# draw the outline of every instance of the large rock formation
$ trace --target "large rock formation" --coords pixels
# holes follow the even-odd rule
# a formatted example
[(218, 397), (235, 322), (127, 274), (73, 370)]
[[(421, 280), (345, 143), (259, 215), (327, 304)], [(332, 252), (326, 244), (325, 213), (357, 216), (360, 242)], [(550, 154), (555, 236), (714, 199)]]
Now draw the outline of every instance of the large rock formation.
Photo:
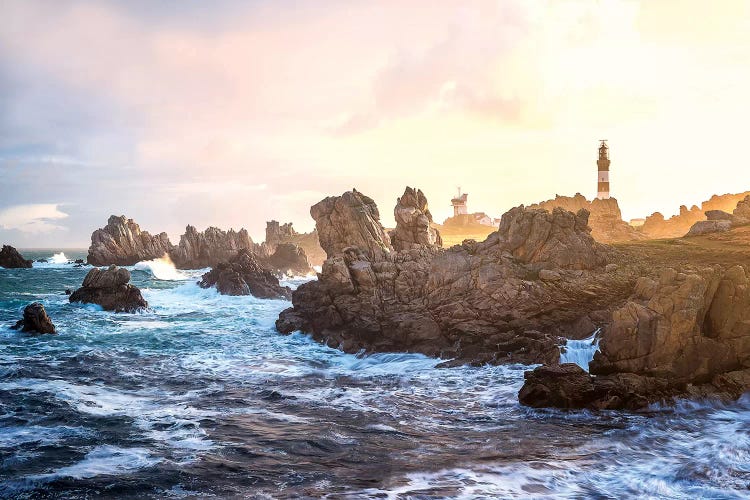
[(303, 250), (310, 264), (314, 266), (320, 266), (326, 257), (324, 250), (321, 248), (316, 229), (309, 233), (299, 233), (294, 230), (291, 223), (280, 224), (279, 222), (273, 220), (267, 222), (266, 231), (266, 238), (264, 244), (266, 248), (265, 253), (269, 256), (273, 254), (276, 250), (278, 245), (286, 243), (294, 244)]
[(171, 251), (170, 256), (176, 267), (183, 269), (197, 269), (214, 266), (235, 257), (240, 250), (253, 251), (254, 245), (248, 233), (244, 228), (237, 232), (232, 229), (226, 232), (216, 227), (210, 227), (199, 233), (195, 227), (188, 225), (185, 232), (181, 237), (179, 244)]
[(716, 395), (735, 398), (750, 388), (750, 278), (746, 269), (738, 264), (727, 269), (717, 265), (698, 269), (686, 268), (680, 271), (670, 268), (662, 270), (658, 276), (645, 276), (638, 279), (629, 300), (613, 312), (611, 324), (604, 330), (599, 349), (590, 365), (591, 375), (569, 368), (562, 370), (538, 369), (526, 375), (527, 381), (519, 396), (521, 402), (533, 406), (551, 406), (585, 408), (640, 408), (650, 403), (678, 396), (695, 396)]
[(737, 206), (731, 214), (721, 210), (709, 210), (704, 213), (707, 220), (701, 220), (693, 224), (685, 236), (687, 237), (728, 231), (733, 227), (750, 224), (750, 195), (737, 203)]
[(574, 197), (556, 195), (554, 199), (531, 205), (529, 208), (546, 210), (551, 211), (557, 207), (575, 213), (584, 208), (590, 213), (589, 222), (591, 233), (595, 240), (605, 243), (609, 243), (640, 240), (644, 237), (633, 227), (623, 220), (618, 202), (615, 198), (588, 200), (578, 192)]
[(122, 266), (135, 264), (141, 261), (154, 259), (162, 257), (170, 252), (172, 247), (167, 234), (163, 232), (152, 237), (147, 231), (141, 231), (139, 225), (132, 220), (125, 217), (111, 215), (106, 226), (93, 232), (87, 258), (88, 263), (95, 266), (118, 265)]
[(303, 248), (293, 243), (281, 243), (276, 245), (276, 249), (272, 255), (261, 261), (263, 265), (278, 274), (283, 275), (291, 274), (297, 276), (305, 276), (314, 273)]
[(9, 245), (3, 245), (0, 251), (0, 267), (9, 268), (32, 268), (32, 260), (24, 259), (22, 255), (13, 247)]
[(347, 247), (356, 247), (370, 259), (381, 260), (392, 250), (389, 237), (380, 222), (379, 212), (375, 202), (371, 199), (354, 189), (338, 197), (329, 197), (311, 207), (310, 214), (316, 222), (316, 226), (321, 246), (329, 257), (342, 254)]
[[(738, 203), (748, 196), (750, 192), (734, 194), (714, 195), (709, 199), (701, 203), (701, 207), (694, 205), (689, 209), (684, 205), (679, 207), (679, 213), (667, 219), (660, 213), (656, 212), (647, 217), (641, 228), (642, 233), (649, 238), (677, 238), (686, 235), (693, 225), (698, 222), (706, 220), (706, 213), (715, 210), (726, 212), (734, 210)], [(713, 226), (711, 225), (704, 225), (703, 229)]]
[(95, 303), (99, 305), (105, 310), (117, 312), (134, 312), (146, 308), (148, 304), (137, 287), (129, 283), (130, 279), (130, 271), (113, 265), (106, 269), (95, 268), (89, 271), (84, 280), (81, 287), (72, 293), (69, 297), (69, 302)]
[(246, 249), (241, 249), (239, 253), (227, 262), (222, 262), (203, 275), (199, 285), (204, 288), (216, 287), (218, 292), (225, 295), (252, 295), (259, 298), (287, 299), (291, 298), (291, 290), (287, 287), (280, 286), (279, 281), (271, 272), (261, 266), (254, 254)]
[(403, 195), (398, 200), (393, 213), (397, 224), (395, 229), (390, 234), (390, 240), (394, 249), (399, 251), (421, 246), (443, 246), (439, 231), (432, 226), (433, 222), (432, 216), (428, 208), (427, 200), (422, 191), (407, 187)]
[[(474, 362), (557, 362), (559, 335), (587, 336), (593, 327), (589, 316), (626, 297), (633, 284), (625, 274), (604, 271), (611, 250), (590, 238), (586, 210), (575, 214), (557, 208), (552, 212), (517, 207), (504, 215), (498, 230), (483, 242), (466, 241), (463, 245), (444, 250), (428, 244), (414, 245), (409, 250), (389, 251), (373, 201), (355, 191), (326, 199), (311, 210), (328, 256), (318, 280), (300, 286), (292, 295), (293, 307), (282, 312), (276, 326), (284, 334), (299, 329), (352, 353), (359, 350), (420, 352)], [(540, 279), (540, 271), (554, 271), (543, 275), (555, 275), (555, 279)]]
[(23, 318), (10, 328), (30, 333), (51, 334), (55, 334), (56, 330), (55, 326), (47, 314), (43, 305), (39, 302), (35, 302), (26, 306), (23, 313)]

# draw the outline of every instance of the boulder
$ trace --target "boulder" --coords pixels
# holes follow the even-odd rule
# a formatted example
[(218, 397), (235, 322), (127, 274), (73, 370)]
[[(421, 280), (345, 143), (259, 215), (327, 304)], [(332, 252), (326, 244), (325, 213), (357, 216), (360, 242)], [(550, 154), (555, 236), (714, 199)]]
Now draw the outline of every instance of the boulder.
[(278, 274), (283, 275), (290, 274), (298, 276), (304, 276), (315, 273), (309, 263), (304, 249), (293, 243), (281, 243), (276, 245), (275, 252), (262, 263)]
[(688, 237), (720, 232), (725, 232), (731, 229), (733, 223), (729, 220), (711, 220), (699, 221), (692, 225), (685, 236)]
[(9, 268), (32, 268), (32, 260), (24, 259), (22, 255), (13, 247), (9, 245), (3, 245), (0, 251), (0, 267)]
[(721, 220), (730, 221), (730, 223), (734, 219), (733, 215), (721, 210), (710, 210), (704, 213), (708, 221), (717, 221)]
[(69, 302), (93, 303), (100, 305), (104, 310), (118, 312), (134, 312), (148, 307), (148, 304), (137, 287), (129, 283), (130, 279), (130, 271), (113, 265), (106, 269), (95, 268), (90, 270), (84, 279), (82, 286), (69, 296)]
[(388, 235), (380, 222), (378, 207), (372, 199), (354, 189), (340, 196), (328, 197), (311, 207), (310, 213), (315, 221), (320, 243), (328, 258), (343, 254), (345, 248), (356, 247), (369, 258), (375, 260), (383, 260), (392, 249)]
[(203, 288), (215, 287), (219, 293), (226, 295), (252, 295), (258, 298), (283, 299), (291, 299), (291, 290), (287, 287), (280, 286), (279, 281), (270, 271), (262, 267), (253, 253), (243, 248), (237, 255), (227, 262), (220, 263), (208, 272), (203, 275), (201, 280), (198, 284)]
[(181, 237), (178, 245), (170, 252), (170, 256), (176, 267), (182, 269), (200, 269), (217, 265), (235, 257), (242, 250), (253, 251), (254, 245), (246, 229), (224, 231), (215, 227), (210, 227), (199, 233), (195, 227), (188, 225), (185, 232)]
[(141, 231), (138, 224), (124, 216), (117, 216), (111, 215), (106, 226), (93, 232), (87, 258), (88, 263), (95, 266), (117, 265), (122, 266), (133, 265), (141, 261), (150, 260), (162, 257), (170, 252), (172, 247), (167, 234), (163, 232), (153, 236), (146, 231)]
[(55, 326), (47, 314), (43, 305), (39, 302), (35, 302), (26, 306), (23, 313), (23, 318), (10, 328), (24, 332), (46, 334), (55, 334), (56, 330)]
[(407, 250), (417, 246), (443, 246), (439, 231), (432, 227), (433, 219), (428, 207), (427, 199), (421, 190), (406, 187), (404, 194), (398, 199), (394, 212), (396, 227), (390, 234), (390, 240), (393, 247), (396, 251)]

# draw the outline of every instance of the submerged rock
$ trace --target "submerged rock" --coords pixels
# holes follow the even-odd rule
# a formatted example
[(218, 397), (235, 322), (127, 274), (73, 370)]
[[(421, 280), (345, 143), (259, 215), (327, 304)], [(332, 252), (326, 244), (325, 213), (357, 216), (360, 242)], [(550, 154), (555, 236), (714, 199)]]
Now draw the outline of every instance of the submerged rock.
[(198, 284), (203, 288), (209, 288), (215, 286), (218, 292), (225, 295), (252, 295), (258, 298), (287, 299), (291, 298), (291, 290), (287, 287), (280, 286), (279, 281), (270, 271), (262, 267), (255, 256), (250, 251), (242, 249), (231, 261), (221, 263), (203, 275), (201, 280)]
[(117, 312), (134, 312), (148, 307), (148, 304), (137, 287), (129, 283), (131, 275), (127, 269), (112, 265), (106, 269), (95, 268), (90, 270), (83, 281), (82, 287), (73, 292), (69, 297), (69, 302), (95, 303), (99, 305), (105, 310)]
[(9, 245), (3, 245), (0, 251), (0, 267), (11, 268), (31, 268), (33, 263), (31, 260), (24, 259), (22, 255), (13, 247)]
[(51, 334), (55, 334), (56, 330), (55, 326), (47, 314), (43, 305), (39, 302), (35, 302), (26, 306), (23, 313), (23, 318), (10, 328), (30, 333)]
[(153, 236), (146, 231), (141, 231), (139, 225), (127, 217), (111, 215), (106, 226), (93, 232), (87, 258), (88, 263), (95, 266), (117, 265), (122, 266), (133, 265), (139, 262), (160, 258), (169, 253), (172, 247), (167, 234), (163, 232)]

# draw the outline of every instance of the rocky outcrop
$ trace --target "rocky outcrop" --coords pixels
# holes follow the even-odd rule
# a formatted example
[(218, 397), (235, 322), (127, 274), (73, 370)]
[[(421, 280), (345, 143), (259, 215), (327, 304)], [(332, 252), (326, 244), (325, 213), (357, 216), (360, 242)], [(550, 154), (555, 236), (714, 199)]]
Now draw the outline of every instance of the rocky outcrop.
[(697, 222), (692, 225), (686, 235), (686, 237), (729, 231), (733, 227), (750, 224), (750, 195), (739, 202), (732, 214), (726, 212), (722, 210), (709, 210), (705, 212), (706, 220), (702, 220)]
[(586, 210), (590, 213), (589, 222), (591, 233), (595, 240), (605, 243), (632, 241), (644, 239), (643, 235), (628, 223), (623, 221), (618, 202), (615, 198), (588, 200), (578, 192), (574, 197), (556, 195), (554, 199), (531, 205), (530, 209), (542, 209), (550, 211), (559, 208), (575, 213), (582, 209)]
[(278, 221), (273, 220), (267, 222), (266, 231), (266, 238), (264, 244), (267, 249), (266, 252), (268, 256), (273, 254), (279, 244), (290, 243), (294, 244), (304, 250), (306, 256), (310, 264), (314, 266), (320, 266), (326, 257), (325, 253), (320, 245), (317, 232), (314, 230), (309, 233), (299, 233), (294, 230), (291, 223), (280, 224)]
[(9, 268), (32, 268), (32, 260), (24, 259), (22, 255), (13, 247), (9, 245), (3, 245), (0, 251), (0, 267)]
[(26, 306), (23, 313), (23, 318), (10, 328), (24, 332), (44, 334), (55, 334), (56, 330), (55, 326), (47, 314), (43, 305), (39, 302), (35, 302)]
[(243, 248), (231, 260), (219, 264), (203, 275), (199, 285), (203, 288), (215, 287), (219, 293), (226, 295), (252, 295), (258, 298), (287, 299), (291, 298), (291, 290), (287, 287), (280, 286), (279, 281), (270, 271), (262, 267), (253, 253)]
[(750, 388), (750, 278), (745, 268), (739, 265), (726, 269), (720, 266), (678, 270), (667, 268), (654, 277), (643, 276), (637, 280), (631, 297), (624, 305), (613, 311), (611, 324), (604, 330), (599, 349), (590, 365), (591, 376), (569, 368), (561, 370), (538, 369), (526, 376), (526, 383), (519, 396), (522, 403), (534, 406), (551, 406), (585, 408), (641, 408), (651, 403), (679, 396), (722, 396), (735, 398)]
[(389, 237), (380, 222), (379, 212), (375, 202), (371, 199), (354, 189), (338, 197), (329, 197), (311, 207), (310, 214), (316, 222), (316, 227), (321, 245), (329, 259), (333, 256), (343, 254), (345, 249), (349, 247), (357, 247), (367, 258), (375, 260), (382, 260), (392, 249)]
[(750, 194), (744, 198), (738, 202), (733, 212), (734, 217), (741, 219), (742, 223), (750, 223)]
[(686, 235), (688, 237), (720, 232), (725, 232), (731, 229), (733, 223), (729, 220), (706, 220), (697, 222), (692, 226)]
[(93, 232), (87, 258), (88, 263), (95, 266), (118, 265), (122, 266), (133, 265), (141, 261), (154, 259), (162, 257), (170, 252), (172, 247), (167, 234), (163, 232), (154, 236), (146, 231), (141, 231), (139, 225), (132, 220), (125, 217), (111, 215), (106, 226)]
[(396, 227), (390, 234), (390, 240), (393, 248), (397, 251), (406, 250), (421, 246), (431, 246), (442, 247), (442, 241), (439, 231), (432, 226), (433, 222), (432, 216), (428, 208), (427, 200), (422, 191), (407, 187), (403, 195), (398, 199), (394, 212)]
[(82, 287), (73, 292), (69, 297), (70, 302), (92, 303), (100, 305), (104, 310), (118, 312), (134, 312), (148, 307), (148, 304), (137, 287), (129, 283), (131, 277), (129, 270), (112, 265), (108, 268), (95, 268), (90, 270), (84, 279)]
[[(559, 335), (589, 335), (591, 321), (587, 318), (618, 300), (625, 300), (632, 286), (625, 273), (615, 271), (607, 273), (604, 268), (611, 250), (593, 240), (586, 224), (588, 214), (584, 211), (575, 214), (559, 209), (550, 212), (519, 207), (503, 215), (499, 230), (480, 243), (468, 240), (447, 250), (423, 243), (401, 251), (382, 251), (386, 244), (373, 202), (359, 193), (349, 192), (340, 197), (324, 199), (327, 207), (343, 205), (336, 218), (330, 216), (331, 210), (313, 210), (323, 245), (329, 252), (318, 280), (304, 284), (292, 294), (293, 307), (282, 312), (276, 326), (283, 333), (301, 330), (348, 352), (361, 350), (421, 352), (429, 355), (456, 358), (466, 363), (556, 362), (559, 357)], [(552, 270), (555, 274), (544, 274), (547, 279), (540, 279), (540, 270)]]
[(181, 237), (178, 245), (170, 252), (170, 256), (176, 267), (182, 269), (198, 269), (215, 266), (236, 256), (240, 250), (253, 251), (254, 245), (247, 231), (243, 228), (236, 232), (232, 229), (225, 231), (215, 227), (210, 227), (199, 233), (195, 227), (188, 225), (185, 232)]
[(263, 265), (279, 275), (285, 275), (289, 274), (297, 276), (305, 276), (314, 273), (305, 253), (304, 249), (292, 243), (281, 243), (276, 245), (275, 252), (269, 257), (261, 262)]

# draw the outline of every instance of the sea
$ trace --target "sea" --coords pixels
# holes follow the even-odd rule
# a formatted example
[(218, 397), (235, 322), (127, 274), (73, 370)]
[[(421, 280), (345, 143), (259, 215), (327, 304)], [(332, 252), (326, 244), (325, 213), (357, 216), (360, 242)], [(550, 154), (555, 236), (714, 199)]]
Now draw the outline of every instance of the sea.
[[(64, 290), (77, 288), (90, 268), (71, 263), (85, 256), (85, 249), (21, 250), (27, 258), (48, 260), (28, 269), (0, 269), (0, 498), (257, 498), (402, 499), (473, 498), (596, 499), (648, 498), (701, 499), (750, 498), (750, 394), (730, 405), (711, 401), (683, 401), (638, 412), (538, 410), (519, 406), (517, 395), (529, 365), (438, 368), (439, 359), (409, 353), (349, 354), (317, 343), (304, 334), (280, 335), (273, 326), (277, 316), (290, 302), (220, 295), (213, 289), (200, 289), (196, 283), (202, 271), (181, 271), (160, 260), (130, 266), (133, 283), (141, 288), (150, 308), (136, 314), (113, 314), (94, 305), (70, 304)], [(57, 335), (31, 335), (9, 329), (29, 302), (41, 301), (58, 329)], [(561, 347), (563, 360), (587, 366), (597, 347), (596, 336)], [(283, 282), (294, 288), (310, 278), (291, 278)]]

